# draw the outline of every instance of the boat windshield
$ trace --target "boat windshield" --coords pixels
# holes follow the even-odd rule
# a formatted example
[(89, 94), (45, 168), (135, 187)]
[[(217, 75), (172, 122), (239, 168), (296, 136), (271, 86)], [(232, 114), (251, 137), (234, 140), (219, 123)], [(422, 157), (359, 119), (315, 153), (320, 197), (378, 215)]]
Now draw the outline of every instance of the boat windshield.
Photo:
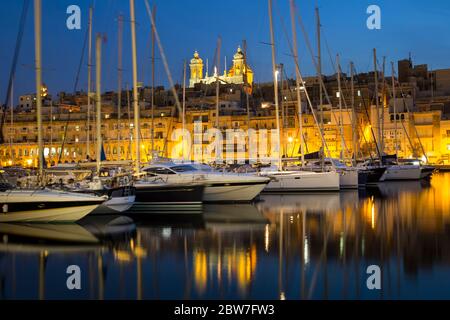
[(190, 165), (177, 165), (179, 166), (174, 166), (170, 168), (175, 171), (180, 173), (182, 172), (197, 171), (198, 169)]

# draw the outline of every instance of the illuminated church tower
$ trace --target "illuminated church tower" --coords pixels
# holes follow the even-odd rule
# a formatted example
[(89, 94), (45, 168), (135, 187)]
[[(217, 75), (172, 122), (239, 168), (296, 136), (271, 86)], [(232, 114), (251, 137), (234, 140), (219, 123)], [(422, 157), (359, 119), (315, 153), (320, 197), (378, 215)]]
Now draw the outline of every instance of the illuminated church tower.
[(194, 84), (197, 83), (201, 82), (203, 78), (203, 61), (199, 56), (198, 52), (196, 51), (195, 50), (194, 57), (191, 59), (190, 64), (190, 70), (191, 74), (189, 82), (189, 87), (194, 87)]
[[(219, 75), (219, 82), (226, 84), (244, 84), (251, 91), (253, 80), (253, 72), (246, 62), (246, 57), (239, 46), (236, 52), (233, 57), (233, 63), (232, 67), (228, 70), (224, 71), (223, 75)], [(189, 81), (189, 87), (194, 87), (194, 85), (198, 83), (211, 84), (217, 82), (217, 75), (208, 76), (208, 74), (203, 78), (203, 60), (199, 56), (198, 52), (195, 50), (194, 56), (190, 62), (190, 67), (191, 75)]]

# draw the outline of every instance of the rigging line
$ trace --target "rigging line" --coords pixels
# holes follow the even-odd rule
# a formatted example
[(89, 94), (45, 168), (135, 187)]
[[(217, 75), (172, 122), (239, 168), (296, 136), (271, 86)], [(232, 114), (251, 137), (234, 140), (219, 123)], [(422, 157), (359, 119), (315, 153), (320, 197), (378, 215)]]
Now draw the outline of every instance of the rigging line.
[[(316, 124), (319, 128), (320, 136), (321, 136), (322, 144), (324, 145), (329, 157), (331, 158), (331, 154), (325, 139), (324, 137), (323, 130), (320, 128), (318, 120), (313, 107), (312, 104), (310, 97), (307, 90), (306, 91), (306, 87), (304, 87), (304, 90), (307, 101)], [(301, 72), (297, 57), (295, 57), (292, 46), (287, 35), (286, 29), (283, 23), (283, 29), (285, 33), (291, 54), (294, 58), (294, 63), (298, 72), (299, 76), (299, 82), (303, 84), (304, 84), (304, 81)], [(333, 163), (332, 164), (333, 168), (335, 167)]]
[(322, 26), (322, 23), (320, 26), (321, 30), (321, 34), (324, 39), (324, 40), (328, 55), (329, 55), (330, 63), (334, 71), (335, 69), (336, 71), (336, 66), (332, 57), (330, 48), (328, 42), (325, 32), (325, 31)]
[(4, 142), (3, 127), (4, 123), (6, 119), (6, 112), (5, 112), (9, 99), (13, 100), (13, 97), (10, 97), (12, 84), (13, 80), (15, 76), (20, 50), (25, 26), (27, 14), (30, 2), (30, 0), (24, 0), (24, 1), (20, 18), (19, 26), (19, 30), (17, 35), (14, 54), (9, 76), (8, 86), (6, 92), (6, 96), (4, 105), (1, 108), (3, 112), (2, 117), (0, 124), (0, 142)]
[(374, 144), (376, 149), (377, 153), (381, 161), (381, 152), (380, 152), (373, 127), (371, 123), (370, 116), (368, 112), (368, 108), (367, 108), (365, 99), (362, 96), (362, 89), (359, 78), (358, 73), (355, 66), (354, 67), (354, 76), (356, 79), (356, 84), (361, 93), (361, 99), (363, 102), (364, 109), (367, 119), (368, 123), (369, 123), (372, 136), (375, 142)]
[[(297, 14), (298, 21), (301, 27), (302, 32), (309, 51), (310, 53), (311, 58), (315, 67), (316, 71), (319, 70), (318, 64), (313, 53), (310, 41), (305, 28), (302, 20), (301, 15)], [(320, 77), (319, 84), (323, 89), (323, 92), (328, 103), (331, 107), (330, 112), (334, 119), (336, 123), (339, 123), (335, 113), (333, 110), (333, 106), (326, 87), (322, 77)], [(342, 127), (340, 127), (339, 130), (340, 136), (342, 137), (343, 141), (343, 145), (346, 152), (349, 150), (346, 145), (343, 133)]]
[[(317, 71), (318, 69), (317, 63), (314, 57), (310, 43), (300, 15), (296, 13), (303, 34), (310, 53), (310, 54)], [(324, 132), (323, 128), (320, 128), (320, 125), (317, 119), (313, 110), (312, 103), (308, 101), (311, 105), (310, 107), (317, 125), (320, 129), (318, 130), (321, 134), (323, 142), (327, 149), (331, 159), (331, 154), (328, 149), (325, 142), (324, 136)], [(293, 51), (292, 46), (287, 35), (287, 32), (283, 20), (282, 16), (280, 14), (282, 22), (283, 30), (287, 39), (288, 43), (291, 53), (295, 58)], [(323, 80), (321, 78), (320, 82), (324, 90), (323, 90), (325, 94), (329, 104), (332, 106), (331, 102), (324, 84)], [(344, 144), (344, 148), (348, 153), (348, 149), (345, 142), (342, 129), (340, 126), (339, 131), (341, 136), (344, 141), (343, 146)], [(336, 123), (338, 123), (338, 120), (332, 108), (330, 109), (331, 113), (333, 116)], [(298, 57), (294, 60), (300, 74), (300, 68), (297, 61)], [(301, 79), (301, 83), (304, 83), (302, 77)], [(305, 93), (307, 92), (305, 87)], [(309, 94), (308, 96), (307, 95), (309, 101)]]
[[(417, 128), (415, 124), (414, 117), (405, 101), (405, 96), (403, 92), (403, 88), (399, 85), (398, 87), (399, 87), (402, 97), (402, 102), (408, 113), (412, 118), (412, 125), (415, 131), (419, 144), (426, 159), (426, 160), (428, 164), (428, 156), (427, 156), (424, 148), (419, 135), (418, 132)], [(406, 131), (405, 132), (407, 135)]]
[[(366, 143), (368, 143), (368, 142), (365, 136), (362, 128), (360, 124), (356, 121), (357, 119), (352, 120), (354, 121), (357, 126), (358, 130), (358, 133), (362, 133), (363, 138)], [(344, 93), (341, 91), (342, 96), (342, 100), (344, 103), (345, 108), (347, 113), (349, 116), (350, 118), (350, 111), (347, 104)], [(348, 88), (347, 84), (348, 82), (347, 78), (344, 78), (344, 85), (346, 90), (349, 91)], [(359, 153), (363, 156), (361, 149), (359, 149)], [(340, 68), (341, 74), (342, 72), (342, 68)], [(354, 108), (355, 108), (354, 104), (353, 107)], [(370, 157), (372, 158), (371, 155)]]
[(88, 41), (89, 28), (86, 28), (86, 30), (84, 40), (78, 67), (77, 70), (75, 81), (73, 89), (73, 92), (76, 93), (77, 85), (78, 87), (79, 78), (81, 70), (82, 64), (83, 66), (85, 51), (86, 51), (87, 39)]
[(176, 105), (177, 111), (178, 109), (178, 114), (181, 115), (182, 113), (181, 105), (179, 99), (178, 95), (175, 88), (174, 84), (168, 64), (168, 63), (159, 35), (155, 22), (153, 18), (152, 11), (149, 5), (148, 0), (145, 0), (145, 4), (148, 15), (154, 30), (155, 39), (159, 49), (161, 58), (162, 58), (164, 67), (168, 78), (171, 89), (175, 99)]

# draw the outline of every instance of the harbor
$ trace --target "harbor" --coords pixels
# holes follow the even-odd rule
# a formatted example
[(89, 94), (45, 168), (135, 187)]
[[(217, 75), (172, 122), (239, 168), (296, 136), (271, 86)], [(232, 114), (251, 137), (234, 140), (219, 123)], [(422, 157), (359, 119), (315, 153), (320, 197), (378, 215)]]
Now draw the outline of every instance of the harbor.
[[(450, 299), (447, 255), (450, 206), (450, 69), (429, 69), (427, 64), (414, 65), (411, 52), (407, 60), (386, 56), (386, 48), (364, 47), (365, 54), (354, 59), (339, 49), (330, 50), (326, 34), (330, 31), (327, 6), (315, 5), (307, 10), (295, 1), (264, 0), (261, 24), (265, 41), (236, 40), (231, 59), (227, 59), (229, 37), (218, 35), (209, 51), (204, 47), (179, 53), (182, 63), (171, 62), (176, 44), (163, 26), (170, 13), (147, 0), (91, 5), (85, 9), (78, 29), (83, 41), (68, 57), (74, 64), (63, 71), (47, 67), (58, 63), (48, 51), (50, 2), (43, 0), (23, 0), (8, 74), (0, 78), (5, 85), (0, 124), (0, 300), (36, 299), (147, 300), (347, 300)], [(73, 90), (54, 79), (54, 74), (74, 76)], [(25, 68), (21, 60), (26, 55), (34, 64)], [(79, 6), (72, 7), (75, 22)], [(72, 271), (79, 276), (66, 278)]]

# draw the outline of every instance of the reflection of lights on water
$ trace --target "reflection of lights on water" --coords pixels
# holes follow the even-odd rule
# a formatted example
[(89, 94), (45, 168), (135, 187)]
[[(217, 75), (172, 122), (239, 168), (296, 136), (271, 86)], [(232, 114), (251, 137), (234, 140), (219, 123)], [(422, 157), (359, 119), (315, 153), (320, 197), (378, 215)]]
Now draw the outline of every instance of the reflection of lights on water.
[(308, 239), (306, 236), (304, 241), (303, 256), (305, 265), (309, 263), (309, 246)]
[(364, 256), (365, 250), (365, 241), (366, 240), (362, 239), (361, 244), (361, 255)]
[(372, 203), (371, 210), (371, 225), (372, 229), (375, 229), (375, 210), (374, 203)]
[(269, 243), (270, 239), (269, 226), (270, 225), (266, 224), (265, 229), (265, 235), (264, 240), (265, 238), (264, 244), (265, 242), (265, 251), (268, 252), (269, 252)]
[(280, 294), (280, 300), (286, 300), (285, 293), (286, 292), (281, 291)]
[(167, 239), (171, 237), (172, 230), (170, 229), (172, 228), (163, 228), (162, 230), (162, 234), (163, 238)]
[(290, 223), (293, 224), (293, 218), (294, 220), (293, 216), (290, 216)]
[(340, 253), (340, 257), (342, 257), (344, 248), (344, 243), (343, 232), (340, 233), (339, 249)]
[(194, 253), (194, 262), (193, 260), (194, 268), (194, 281), (197, 289), (199, 293), (203, 293), (205, 291), (207, 283), (207, 257), (205, 251), (201, 250), (196, 250)]

